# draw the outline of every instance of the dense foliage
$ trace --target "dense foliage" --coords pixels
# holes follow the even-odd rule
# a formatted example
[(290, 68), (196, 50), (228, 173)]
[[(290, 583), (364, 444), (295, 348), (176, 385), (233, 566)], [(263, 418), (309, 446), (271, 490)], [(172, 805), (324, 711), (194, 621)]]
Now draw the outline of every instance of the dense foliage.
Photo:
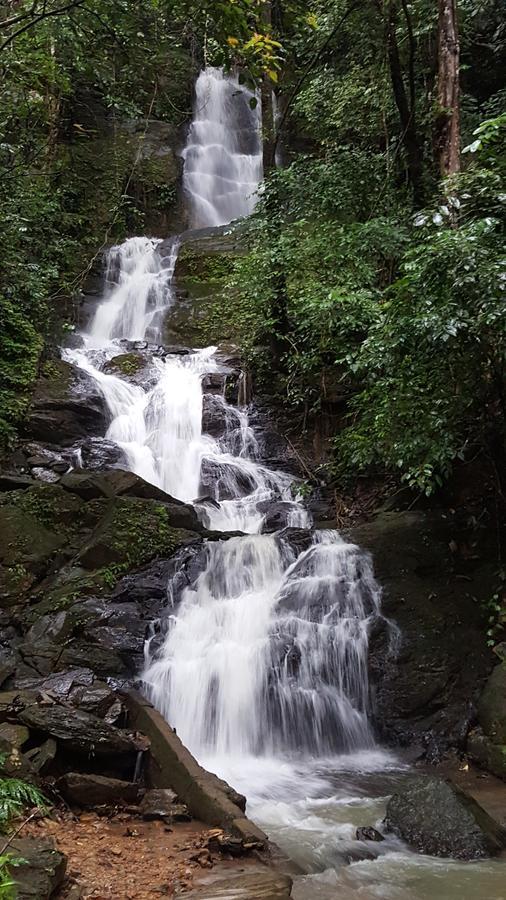
[[(412, 81), (412, 102), (417, 111), (416, 151), (420, 165), (414, 173), (412, 149), (403, 144), (402, 126), (386, 57), (383, 17), (395, 4), (372, 3), (355, 10), (302, 79), (292, 76), (297, 91), (285, 90), (291, 107), (286, 167), (270, 175), (248, 231), (252, 252), (238, 263), (233, 277), (236, 334), (247, 346), (260, 374), (270, 372), (273, 355), (277, 363), (278, 385), (290, 406), (299, 405), (304, 421), (328, 419), (335, 438), (334, 472), (342, 477), (363, 472), (396, 473), (410, 485), (430, 494), (450, 475), (455, 461), (486, 451), (500, 470), (505, 459), (505, 392), (504, 234), (506, 118), (501, 76), (505, 55), (506, 19), (495, 2), (460, 3), (463, 68), (462, 130), (465, 147), (462, 172), (441, 184), (433, 142), (438, 119), (433, 107), (437, 15), (434, 6), (420, 0), (406, 5), (410, 19), (395, 18), (402, 78)], [(320, 28), (325, 32), (349, 4), (336, 2), (332, 10), (324, 3)], [(291, 152), (294, 143), (304, 144), (305, 154)]]

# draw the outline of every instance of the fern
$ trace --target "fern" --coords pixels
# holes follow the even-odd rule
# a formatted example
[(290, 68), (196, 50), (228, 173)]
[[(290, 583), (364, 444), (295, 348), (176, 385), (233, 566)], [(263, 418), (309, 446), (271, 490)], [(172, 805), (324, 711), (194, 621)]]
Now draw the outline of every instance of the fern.
[(44, 798), (40, 791), (32, 785), (15, 778), (4, 777), (0, 777), (0, 831), (5, 831), (13, 817), (17, 816), (26, 806), (45, 808), (45, 803)]

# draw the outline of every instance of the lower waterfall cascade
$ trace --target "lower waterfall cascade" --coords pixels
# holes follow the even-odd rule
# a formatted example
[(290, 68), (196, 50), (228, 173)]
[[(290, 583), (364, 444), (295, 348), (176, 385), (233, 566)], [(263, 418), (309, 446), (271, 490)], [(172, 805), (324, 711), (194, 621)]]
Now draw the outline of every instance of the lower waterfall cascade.
[[(198, 760), (248, 796), (248, 812), (307, 874), (295, 880), (293, 895), (296, 900), (328, 900), (336, 896), (414, 900), (472, 898), (484, 875), (499, 886), (502, 873), (493, 863), (465, 864), (416, 856), (392, 835), (372, 847), (354, 839), (357, 826), (381, 823), (387, 796), (407, 777), (408, 765), (376, 744), (372, 722), (368, 664), (369, 634), (381, 616), (380, 592), (369, 555), (334, 531), (314, 530), (293, 475), (267, 466), (249, 406), (229, 403), (220, 391), (212, 395), (224, 422), (223, 434), (216, 439), (203, 429), (204, 377), (224, 370), (218, 347), (163, 351), (163, 326), (177, 302), (174, 280), (180, 239), (162, 242), (135, 236), (108, 251), (104, 295), (78, 349), (64, 349), (63, 356), (94, 378), (104, 398), (110, 421), (104, 438), (121, 448), (127, 468), (181, 501), (192, 503), (205, 527), (235, 535), (204, 544), (190, 582), (168, 584), (167, 612), (146, 644), (146, 664), (142, 676), (145, 691)], [(212, 69), (200, 76), (196, 102), (208, 91), (207, 105), (195, 115), (185, 152), (185, 184), (194, 224), (218, 225), (247, 214), (253, 207), (245, 184), (255, 190), (261, 174), (256, 146), (248, 153), (231, 134), (245, 113), (231, 114), (236, 81)], [(142, 379), (133, 382), (110, 371), (109, 362), (131, 346), (136, 341), (148, 361)], [(284, 512), (284, 527), (272, 533), (264, 532), (269, 506), (280, 503)], [(216, 168), (218, 157), (232, 167), (228, 176)]]

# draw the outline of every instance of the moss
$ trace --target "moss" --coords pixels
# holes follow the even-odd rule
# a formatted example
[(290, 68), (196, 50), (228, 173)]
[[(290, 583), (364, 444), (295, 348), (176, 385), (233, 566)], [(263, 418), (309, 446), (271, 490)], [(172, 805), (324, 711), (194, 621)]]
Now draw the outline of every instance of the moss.
[(114, 357), (108, 362), (104, 368), (105, 372), (112, 370), (125, 376), (134, 375), (142, 369), (146, 365), (146, 361), (141, 355), (134, 353), (125, 353)]
[(182, 246), (178, 259), (178, 275), (183, 275), (186, 281), (194, 281), (200, 283), (214, 283), (222, 281), (230, 275), (233, 267), (233, 256), (220, 250), (215, 252), (211, 251), (202, 252), (198, 246), (189, 243)]
[(40, 524), (58, 533), (68, 534), (69, 529), (74, 530), (81, 524), (81, 515), (82, 501), (75, 495), (70, 494), (58, 485), (41, 483), (25, 491), (19, 491), (12, 494), (9, 503), (31, 516)]
[(113, 586), (121, 575), (132, 569), (138, 568), (155, 558), (170, 556), (179, 546), (198, 538), (194, 532), (172, 526), (170, 511), (167, 507), (154, 501), (134, 498), (116, 498), (103, 525), (93, 536), (80, 555), (80, 564), (87, 569), (97, 569), (106, 585)]

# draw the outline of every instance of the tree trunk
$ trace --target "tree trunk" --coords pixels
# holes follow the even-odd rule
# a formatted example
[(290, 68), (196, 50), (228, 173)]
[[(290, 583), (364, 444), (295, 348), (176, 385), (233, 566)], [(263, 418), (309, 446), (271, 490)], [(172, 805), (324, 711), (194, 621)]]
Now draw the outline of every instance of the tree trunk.
[(438, 113), (436, 122), (437, 134), (436, 142), (441, 176), (446, 177), (460, 171), (460, 52), (457, 17), (457, 0), (438, 0), (439, 11), (438, 34)]
[(423, 189), (423, 146), (419, 138), (416, 120), (416, 100), (414, 76), (414, 53), (415, 49), (414, 38), (407, 6), (402, 4), (406, 20), (409, 42), (408, 92), (405, 84), (397, 37), (398, 5), (396, 1), (385, 5), (381, 0), (374, 0), (380, 11), (385, 17), (385, 28), (387, 52), (394, 99), (398, 110), (402, 131), (401, 138), (405, 152), (407, 175), (412, 188), (415, 206), (419, 207), (423, 205), (424, 194)]

